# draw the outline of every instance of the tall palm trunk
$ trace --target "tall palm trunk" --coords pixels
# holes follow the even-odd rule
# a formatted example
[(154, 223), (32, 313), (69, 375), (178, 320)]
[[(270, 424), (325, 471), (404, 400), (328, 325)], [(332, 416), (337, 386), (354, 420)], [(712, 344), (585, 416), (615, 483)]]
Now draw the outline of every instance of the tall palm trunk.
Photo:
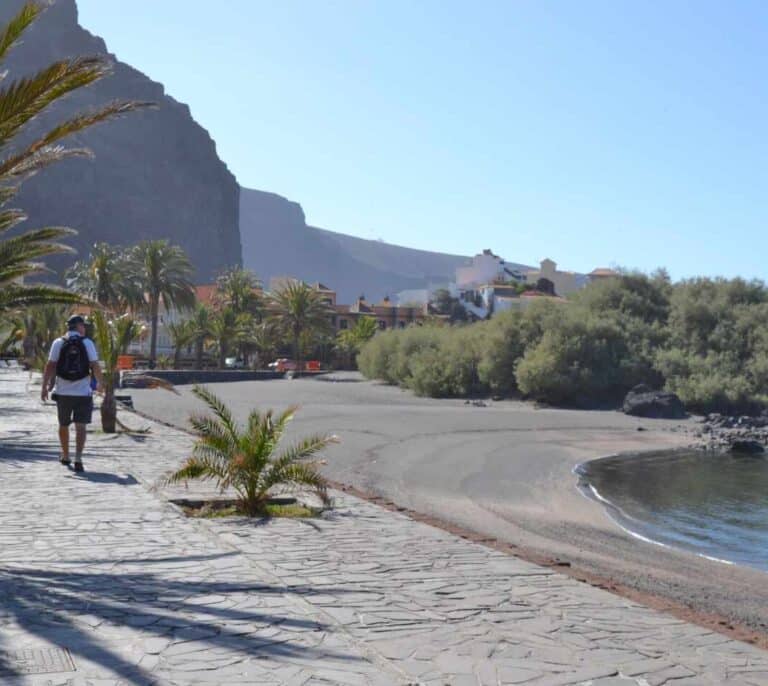
[(224, 369), (226, 364), (227, 348), (226, 340), (222, 339), (219, 345), (219, 369)]
[(301, 345), (300, 341), (301, 337), (301, 328), (297, 326), (294, 326), (293, 336), (294, 340), (294, 358), (296, 362), (296, 370), (301, 372), (302, 368), (302, 360)]
[(202, 364), (204, 348), (204, 341), (202, 336), (196, 340), (195, 345), (195, 349), (196, 367), (198, 370), (202, 368)]
[(157, 354), (158, 323), (159, 321), (159, 298), (151, 295), (150, 305), (151, 331), (150, 354), (150, 368), (154, 369), (156, 364)]

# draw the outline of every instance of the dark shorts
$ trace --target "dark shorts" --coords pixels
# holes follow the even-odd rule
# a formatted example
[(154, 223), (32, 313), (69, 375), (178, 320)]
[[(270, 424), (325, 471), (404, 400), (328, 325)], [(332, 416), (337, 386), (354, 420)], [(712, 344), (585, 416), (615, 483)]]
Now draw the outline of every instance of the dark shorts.
[(93, 407), (93, 400), (91, 396), (77, 396), (59, 395), (57, 394), (55, 398), (57, 405), (59, 426), (69, 426), (73, 421), (77, 424), (87, 424), (91, 423)]

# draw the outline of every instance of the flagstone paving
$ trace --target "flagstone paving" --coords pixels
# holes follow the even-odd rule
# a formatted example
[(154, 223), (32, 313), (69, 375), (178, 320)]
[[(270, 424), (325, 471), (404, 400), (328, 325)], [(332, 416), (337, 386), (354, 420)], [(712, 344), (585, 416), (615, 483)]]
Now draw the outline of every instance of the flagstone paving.
[(158, 480), (186, 456), (192, 441), (187, 434), (125, 414), (125, 422), (151, 428), (147, 436), (90, 434), (85, 474), (79, 476), (57, 464), (54, 408), (41, 406), (26, 374), (4, 370), (0, 374), (0, 684), (32, 686), (82, 686), (228, 684), (506, 684), (624, 686), (711, 684), (768, 685), (768, 653), (646, 608), (551, 571), (486, 548), (341, 493), (335, 493), (337, 507), (324, 519), (255, 522), (242, 519), (189, 520), (166, 498), (210, 493), (210, 487), (157, 488)]

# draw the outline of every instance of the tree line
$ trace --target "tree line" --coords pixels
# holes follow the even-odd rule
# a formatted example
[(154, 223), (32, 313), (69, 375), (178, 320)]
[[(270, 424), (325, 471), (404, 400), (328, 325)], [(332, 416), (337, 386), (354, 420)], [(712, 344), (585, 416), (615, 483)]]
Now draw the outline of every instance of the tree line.
[(462, 326), (434, 326), (382, 333), (364, 346), (359, 357), (359, 367), (366, 376), (409, 388), (421, 395), (437, 397), (461, 397), (477, 394), (524, 397), (551, 404), (582, 407), (615, 406), (632, 387), (641, 383), (677, 393), (690, 410), (751, 414), (768, 405), (768, 288), (759, 280), (696, 278), (673, 283), (663, 270), (653, 274), (629, 273), (590, 284), (563, 303), (543, 299), (525, 310), (503, 312), (488, 321)]
[[(81, 302), (105, 313), (107, 322), (130, 321), (121, 337), (123, 352), (142, 335), (142, 320), (146, 320), (149, 340), (148, 366), (179, 367), (185, 351), (190, 351), (198, 369), (213, 356), (216, 366), (223, 368), (228, 357), (237, 357), (244, 366), (262, 367), (281, 353), (292, 355), (300, 368), (307, 355), (339, 348), (339, 355), (352, 362), (360, 343), (376, 331), (375, 321), (364, 321), (336, 336), (333, 320), (335, 312), (318, 291), (301, 281), (288, 280), (270, 293), (264, 292), (258, 277), (248, 270), (238, 267), (227, 270), (216, 279), (211, 297), (204, 302), (198, 302), (192, 278), (193, 268), (183, 250), (163, 240), (149, 240), (125, 249), (102, 243), (96, 244), (88, 258), (77, 262), (64, 276), (68, 292), (79, 297)], [(12, 330), (5, 334), (7, 348), (16, 340), (20, 341), (25, 357), (32, 360), (45, 353), (72, 304), (33, 306), (5, 313), (5, 325)], [(173, 357), (164, 358), (158, 355), (158, 334), (162, 325), (167, 332), (173, 349)]]

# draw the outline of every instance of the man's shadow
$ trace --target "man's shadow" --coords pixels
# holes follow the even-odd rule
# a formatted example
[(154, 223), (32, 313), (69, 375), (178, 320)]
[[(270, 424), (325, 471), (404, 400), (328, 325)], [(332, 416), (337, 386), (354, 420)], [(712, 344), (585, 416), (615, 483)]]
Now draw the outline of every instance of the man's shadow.
[(76, 472), (70, 467), (72, 477), (75, 478), (102, 484), (112, 484), (124, 486), (133, 486), (139, 483), (132, 475), (122, 475), (109, 473), (88, 471)]

